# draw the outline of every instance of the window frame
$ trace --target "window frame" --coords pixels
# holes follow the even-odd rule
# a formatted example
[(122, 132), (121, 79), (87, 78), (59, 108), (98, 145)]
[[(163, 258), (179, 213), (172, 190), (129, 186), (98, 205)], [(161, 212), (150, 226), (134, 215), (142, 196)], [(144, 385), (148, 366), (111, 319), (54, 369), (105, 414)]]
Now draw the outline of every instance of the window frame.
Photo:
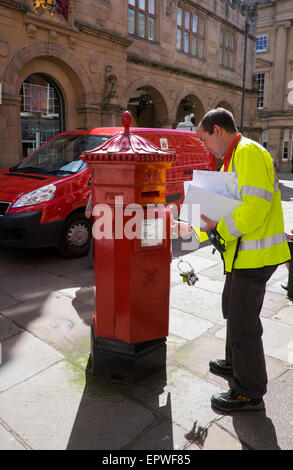
[[(262, 34), (257, 35), (256, 40), (257, 38), (256, 45), (256, 53), (268, 52), (268, 34), (266, 33)], [(258, 49), (258, 44), (262, 43), (260, 42), (263, 41), (265, 44), (265, 48)], [(262, 40), (260, 39), (260, 38), (266, 38)]]
[(262, 146), (266, 149), (268, 149), (268, 145), (269, 141), (268, 136), (268, 129), (262, 131), (261, 142)]
[[(135, 36), (135, 37), (143, 40), (152, 42), (153, 43), (157, 41), (157, 29), (156, 31), (157, 23), (157, 0), (145, 0), (145, 8), (140, 8), (140, 0), (133, 0), (134, 5), (131, 4), (129, 0), (128, 1), (128, 34)], [(134, 31), (130, 31), (129, 22), (129, 15), (130, 11), (133, 12), (134, 18)], [(150, 2), (154, 2), (154, 13), (150, 13), (149, 8)], [(150, 37), (150, 25), (152, 21), (153, 27), (154, 37)], [(140, 34), (140, 26), (143, 25), (143, 34)], [(144, 17), (144, 22), (140, 23), (139, 19)]]
[[(188, 55), (188, 56), (203, 60), (205, 56), (205, 48), (206, 26), (206, 22), (204, 17), (200, 15), (195, 11), (184, 6), (178, 4), (177, 11), (176, 38), (176, 51), (184, 53)], [(181, 24), (179, 24), (178, 18), (179, 14), (179, 10), (181, 10)], [(196, 30), (194, 30), (194, 23), (196, 17)], [(180, 41), (178, 39), (178, 36), (180, 36)], [(189, 17), (188, 23), (187, 25), (187, 20)], [(179, 43), (180, 42), (180, 47), (178, 47)]]
[[(235, 60), (236, 56), (235, 56), (237, 48), (236, 41), (237, 37), (236, 32), (222, 25), (221, 27), (220, 36), (219, 47), (220, 45), (219, 52), (219, 65), (224, 68), (231, 70), (235, 70)], [(228, 47), (225, 43), (225, 38), (228, 33)], [(225, 65), (225, 55), (227, 51), (227, 65)], [(231, 48), (231, 42), (233, 42), (233, 48)], [(223, 37), (223, 42), (221, 41)], [(232, 63), (231, 61), (232, 58)]]
[[(284, 129), (284, 131), (282, 143), (282, 160), (283, 162), (287, 162), (290, 161), (290, 130), (288, 129)], [(287, 158), (284, 157), (285, 150), (286, 150), (287, 156)]]
[[(260, 72), (256, 73), (256, 80), (258, 87), (258, 92), (257, 105), (257, 109), (264, 109), (264, 99), (265, 89), (266, 73), (264, 72)], [(262, 85), (263, 85), (262, 89), (259, 88), (259, 82), (258, 77), (261, 75), (263, 75), (263, 81)], [(261, 99), (262, 103), (262, 106), (259, 105)]]

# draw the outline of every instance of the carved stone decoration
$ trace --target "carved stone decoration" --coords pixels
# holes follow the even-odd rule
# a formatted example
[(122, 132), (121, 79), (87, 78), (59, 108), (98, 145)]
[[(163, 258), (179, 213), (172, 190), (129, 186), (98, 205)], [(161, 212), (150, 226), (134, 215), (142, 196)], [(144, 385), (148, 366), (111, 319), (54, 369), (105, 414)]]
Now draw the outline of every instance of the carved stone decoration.
[(68, 11), (68, 23), (73, 26), (75, 22), (76, 12), (76, 4), (78, 0), (69, 0)]
[(105, 82), (104, 103), (107, 104), (113, 104), (117, 101), (115, 100), (118, 96), (116, 90), (114, 89), (117, 81), (117, 77), (112, 71), (112, 66), (108, 64), (105, 68)]
[(40, 8), (48, 12), (50, 16), (50, 17), (54, 17), (56, 13), (61, 15), (66, 19), (64, 20), (68, 21), (68, 16), (70, 0), (34, 0), (33, 10), (36, 14), (38, 13)]
[(91, 73), (95, 74), (99, 72), (99, 58), (100, 58), (99, 54), (94, 51), (91, 51), (89, 55), (89, 69)]
[(37, 27), (34, 25), (29, 23), (29, 24), (26, 25), (26, 30), (28, 37), (33, 38), (34, 38), (36, 33)]

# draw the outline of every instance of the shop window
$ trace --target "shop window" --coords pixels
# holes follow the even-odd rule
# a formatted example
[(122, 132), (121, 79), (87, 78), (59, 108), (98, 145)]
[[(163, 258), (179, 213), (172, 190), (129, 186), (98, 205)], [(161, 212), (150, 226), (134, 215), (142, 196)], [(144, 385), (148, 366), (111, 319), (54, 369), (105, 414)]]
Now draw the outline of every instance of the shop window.
[(264, 96), (265, 78), (265, 73), (258, 73), (257, 75), (256, 73), (256, 78), (258, 93), (257, 108), (259, 109), (263, 109), (264, 105)]
[(197, 15), (191, 12), (180, 7), (177, 10), (177, 50), (184, 52), (192, 56), (200, 58), (204, 58), (204, 43), (205, 27), (205, 23), (204, 19)]
[(235, 49), (236, 51), (235, 42), (235, 33), (226, 29), (222, 28), (221, 32), (220, 33), (220, 45), (219, 60), (219, 64), (226, 68), (233, 69), (234, 67)]
[(42, 144), (64, 130), (64, 109), (62, 96), (57, 86), (49, 78), (44, 75), (36, 74), (27, 78), (23, 83), (20, 90), (21, 100), (21, 117), (22, 137), (23, 157), (27, 156)]
[(147, 39), (151, 41), (155, 41), (156, 37), (156, 0), (128, 0), (128, 32), (137, 36), (143, 39)]

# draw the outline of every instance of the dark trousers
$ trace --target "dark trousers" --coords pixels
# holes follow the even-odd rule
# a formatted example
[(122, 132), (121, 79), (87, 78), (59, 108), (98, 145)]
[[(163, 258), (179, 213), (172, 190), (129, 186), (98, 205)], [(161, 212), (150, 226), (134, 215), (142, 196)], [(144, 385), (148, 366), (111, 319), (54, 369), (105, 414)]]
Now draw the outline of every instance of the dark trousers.
[(235, 269), (230, 273), (226, 273), (226, 280), (222, 297), (222, 307), (224, 317), (227, 321), (226, 352), (226, 362), (233, 364), (233, 369), (234, 375), (232, 388), (239, 393), (254, 398), (260, 398), (267, 392), (267, 377), (265, 360), (262, 339), (263, 328), (260, 319), (260, 314), (263, 303), (265, 292), (267, 282), (278, 266), (265, 266), (267, 267), (252, 269)]

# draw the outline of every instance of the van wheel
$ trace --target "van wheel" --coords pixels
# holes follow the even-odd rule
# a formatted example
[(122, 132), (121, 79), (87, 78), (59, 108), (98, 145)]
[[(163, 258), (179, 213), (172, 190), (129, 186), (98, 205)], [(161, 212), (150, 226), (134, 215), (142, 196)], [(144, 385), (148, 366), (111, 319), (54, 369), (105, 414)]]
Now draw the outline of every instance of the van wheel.
[(67, 257), (73, 258), (78, 257), (85, 256), (88, 252), (90, 244), (91, 234), (91, 222), (86, 218), (79, 212), (71, 215), (65, 222), (62, 230), (59, 244), (58, 249), (61, 255)]

